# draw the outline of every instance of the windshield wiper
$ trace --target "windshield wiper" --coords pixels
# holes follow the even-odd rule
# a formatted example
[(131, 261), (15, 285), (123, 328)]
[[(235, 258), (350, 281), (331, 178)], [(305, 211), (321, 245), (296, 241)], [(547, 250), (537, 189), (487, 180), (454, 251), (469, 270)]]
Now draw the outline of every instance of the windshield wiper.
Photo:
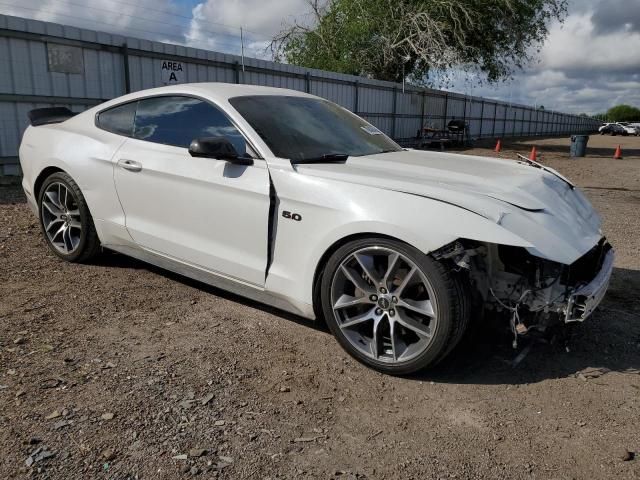
[(321, 156), (301, 159), (292, 159), (291, 162), (293, 164), (302, 164), (325, 163), (338, 163), (343, 162), (347, 160), (349, 156), (346, 154), (333, 153), (331, 154), (326, 154)]

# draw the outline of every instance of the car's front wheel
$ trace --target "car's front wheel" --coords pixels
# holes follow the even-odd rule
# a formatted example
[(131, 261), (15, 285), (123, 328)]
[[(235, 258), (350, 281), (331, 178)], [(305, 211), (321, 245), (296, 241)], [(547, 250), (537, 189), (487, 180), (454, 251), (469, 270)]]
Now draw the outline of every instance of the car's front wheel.
[(321, 296), (323, 311), (328, 326), (343, 348), (354, 357), (363, 363), (385, 373), (402, 375), (412, 373), (437, 363), (458, 343), (468, 324), (469, 312), (469, 297), (461, 279), (443, 264), (402, 242), (384, 238), (374, 238), (352, 241), (338, 249), (327, 262), (321, 281)]
[(94, 256), (100, 250), (100, 243), (85, 199), (78, 185), (66, 172), (56, 172), (45, 179), (39, 193), (38, 200), (41, 227), (49, 247), (56, 255), (70, 262), (83, 262)]

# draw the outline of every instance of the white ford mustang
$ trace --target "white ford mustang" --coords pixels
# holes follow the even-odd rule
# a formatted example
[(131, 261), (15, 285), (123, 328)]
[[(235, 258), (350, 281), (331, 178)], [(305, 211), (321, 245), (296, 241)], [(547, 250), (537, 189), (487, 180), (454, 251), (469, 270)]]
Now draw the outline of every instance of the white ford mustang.
[(53, 253), (70, 262), (85, 262), (104, 247), (309, 318), (323, 317), (341, 345), (355, 358), (385, 373), (406, 374), (437, 363), (459, 342), (472, 317), (503, 316), (515, 338), (558, 322), (582, 321), (589, 316), (604, 296), (613, 266), (613, 251), (601, 233), (600, 219), (582, 193), (558, 173), (535, 162), (502, 160), (404, 149), (361, 118), (326, 100), (292, 90), (203, 82), (136, 92), (107, 102), (74, 116), (66, 108), (33, 109), (20, 149), (24, 191)]

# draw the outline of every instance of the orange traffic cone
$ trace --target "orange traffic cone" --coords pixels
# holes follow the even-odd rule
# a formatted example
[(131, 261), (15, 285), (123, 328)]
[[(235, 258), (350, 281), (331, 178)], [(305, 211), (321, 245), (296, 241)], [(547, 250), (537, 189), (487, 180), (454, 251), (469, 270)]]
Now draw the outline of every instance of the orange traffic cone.
[(535, 146), (534, 145), (531, 151), (529, 156), (529, 160), (533, 161), (537, 161), (537, 151)]
[(613, 159), (621, 159), (623, 158), (621, 148), (619, 144), (616, 149), (614, 154)]
[(501, 139), (498, 139), (496, 144), (494, 152), (495, 151), (497, 153), (501, 152), (502, 147), (501, 143)]

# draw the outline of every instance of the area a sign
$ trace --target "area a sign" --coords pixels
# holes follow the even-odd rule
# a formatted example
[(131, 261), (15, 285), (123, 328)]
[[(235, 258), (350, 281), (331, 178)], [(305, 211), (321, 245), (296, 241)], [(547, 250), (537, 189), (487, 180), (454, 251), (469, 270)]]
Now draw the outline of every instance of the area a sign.
[(173, 61), (163, 60), (161, 67), (161, 74), (162, 82), (166, 85), (180, 83), (184, 81), (185, 73), (184, 67), (182, 62), (177, 62)]

